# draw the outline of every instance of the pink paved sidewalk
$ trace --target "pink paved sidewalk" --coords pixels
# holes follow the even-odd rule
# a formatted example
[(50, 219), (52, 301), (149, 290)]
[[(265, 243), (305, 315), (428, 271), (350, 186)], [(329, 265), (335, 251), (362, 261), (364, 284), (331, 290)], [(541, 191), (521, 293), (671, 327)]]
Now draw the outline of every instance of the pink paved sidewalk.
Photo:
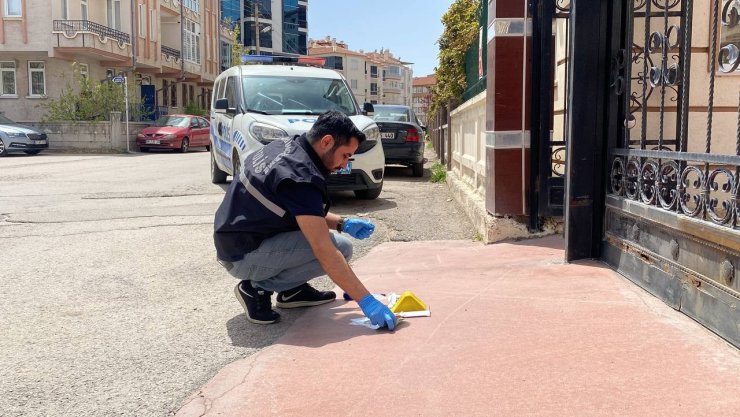
[(384, 243), (355, 264), (355, 269), (372, 292), (412, 290), (431, 307), (432, 317), (409, 319), (396, 333), (380, 332), (348, 324), (351, 318), (362, 316), (355, 303), (341, 301), (308, 310), (277, 343), (252, 356), (229, 365), (187, 400), (177, 416), (494, 416), (548, 415), (557, 416), (681, 416), (740, 415), (740, 352), (682, 314), (675, 311), (599, 263), (563, 264), (562, 241), (555, 237), (486, 246), (469, 242)]

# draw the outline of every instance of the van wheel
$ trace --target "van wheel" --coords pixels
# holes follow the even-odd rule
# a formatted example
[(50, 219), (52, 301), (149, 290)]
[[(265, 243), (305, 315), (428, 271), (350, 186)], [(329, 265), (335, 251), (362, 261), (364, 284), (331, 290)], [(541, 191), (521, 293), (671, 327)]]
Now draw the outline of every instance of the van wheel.
[(221, 170), (216, 163), (215, 158), (213, 151), (210, 151), (211, 155), (211, 179), (212, 183), (217, 184), (221, 184), (226, 183), (227, 177), (227, 173)]
[(205, 147), (206, 151), (210, 151), (211, 150), (211, 146), (210, 145), (206, 145)]
[(354, 193), (357, 198), (363, 200), (372, 200), (377, 198), (381, 194), (383, 182), (382, 181), (380, 187), (374, 189), (362, 190), (355, 190)]
[(182, 139), (180, 148), (177, 151), (181, 153), (187, 153), (189, 149), (189, 139), (186, 137)]
[(5, 146), (5, 145), (1, 138), (0, 141), (0, 157), (6, 156), (8, 153), (8, 151)]

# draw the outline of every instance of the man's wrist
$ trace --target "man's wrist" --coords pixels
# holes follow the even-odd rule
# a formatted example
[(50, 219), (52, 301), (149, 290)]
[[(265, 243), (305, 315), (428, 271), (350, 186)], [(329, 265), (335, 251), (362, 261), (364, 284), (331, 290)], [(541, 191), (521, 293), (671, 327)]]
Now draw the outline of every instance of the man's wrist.
[(344, 232), (343, 231), (344, 225), (346, 219), (344, 217), (340, 217), (337, 223), (336, 230), (340, 233)]

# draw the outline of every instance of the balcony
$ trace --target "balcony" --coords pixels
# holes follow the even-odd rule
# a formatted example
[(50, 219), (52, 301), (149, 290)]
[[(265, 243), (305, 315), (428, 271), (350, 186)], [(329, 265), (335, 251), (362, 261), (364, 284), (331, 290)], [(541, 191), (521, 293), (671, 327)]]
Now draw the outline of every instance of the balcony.
[(56, 41), (55, 50), (63, 53), (68, 52), (107, 58), (116, 61), (128, 60), (131, 54), (131, 40), (129, 34), (88, 20), (54, 20), (52, 34), (56, 34)]
[(170, 15), (176, 16), (180, 14), (180, 0), (163, 0), (160, 2), (160, 6), (163, 12)]
[(162, 45), (161, 48), (161, 57), (162, 73), (176, 73), (181, 71), (182, 62), (181, 61), (181, 51), (177, 49), (170, 47)]

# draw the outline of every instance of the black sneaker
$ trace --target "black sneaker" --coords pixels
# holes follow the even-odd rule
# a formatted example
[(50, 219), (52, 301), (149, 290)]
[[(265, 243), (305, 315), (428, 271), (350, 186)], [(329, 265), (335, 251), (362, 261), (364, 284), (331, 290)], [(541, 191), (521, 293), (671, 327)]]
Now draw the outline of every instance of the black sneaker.
[(306, 283), (290, 290), (278, 292), (276, 306), (282, 308), (290, 308), (314, 306), (331, 302), (336, 299), (336, 294), (332, 291), (319, 291)]
[(248, 320), (253, 323), (260, 324), (271, 324), (279, 321), (280, 315), (276, 312), (272, 310), (271, 299), (272, 292), (260, 289), (254, 288), (249, 280), (244, 280), (235, 286), (234, 291), (237, 299), (245, 310)]

